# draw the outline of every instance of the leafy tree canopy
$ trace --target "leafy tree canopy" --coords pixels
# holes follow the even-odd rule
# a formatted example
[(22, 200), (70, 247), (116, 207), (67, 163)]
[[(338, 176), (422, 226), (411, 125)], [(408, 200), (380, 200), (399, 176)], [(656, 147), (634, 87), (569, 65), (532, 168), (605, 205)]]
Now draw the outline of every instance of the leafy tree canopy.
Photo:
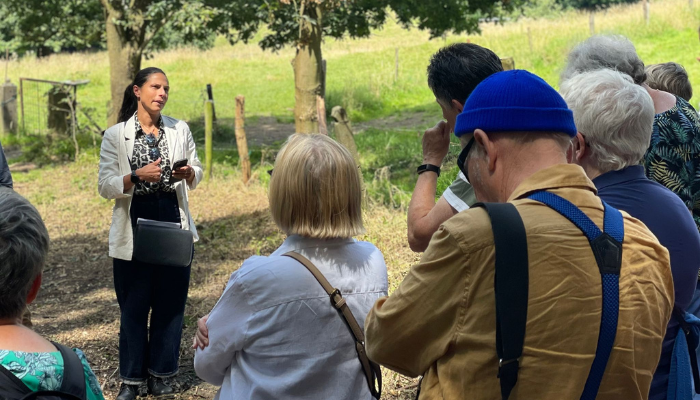
[(213, 44), (216, 34), (211, 28), (212, 17), (216, 12), (197, 0), (116, 1), (86, 0), (1, 0), (0, 5), (0, 45), (20, 54), (32, 51), (45, 55), (53, 52), (104, 49), (106, 45), (105, 32), (105, 4), (121, 10), (120, 17), (117, 23), (127, 36), (140, 34), (144, 24), (151, 28), (144, 32), (147, 40), (145, 52), (187, 45), (194, 45), (201, 48), (210, 48)]
[(429, 31), (432, 37), (437, 37), (449, 31), (456, 33), (477, 32), (480, 18), (498, 16), (504, 10), (511, 9), (522, 0), (507, 0), (500, 2), (489, 0), (345, 0), (259, 0), (241, 1), (219, 0), (203, 0), (206, 5), (217, 10), (212, 25), (233, 43), (240, 41), (248, 42), (264, 25), (267, 29), (259, 45), (264, 49), (278, 50), (284, 46), (296, 44), (299, 39), (300, 19), (307, 19), (314, 23), (317, 22), (303, 12), (303, 8), (318, 5), (322, 6), (323, 13), (321, 23), (324, 37), (341, 38), (347, 36), (354, 38), (368, 36), (371, 29), (381, 27), (393, 11), (401, 25), (406, 28), (413, 27)]

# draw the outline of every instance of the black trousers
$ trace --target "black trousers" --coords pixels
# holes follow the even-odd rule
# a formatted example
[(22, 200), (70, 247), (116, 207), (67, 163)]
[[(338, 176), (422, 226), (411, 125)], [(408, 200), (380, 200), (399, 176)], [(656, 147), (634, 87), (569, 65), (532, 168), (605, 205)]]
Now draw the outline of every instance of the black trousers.
[[(119, 346), (120, 376), (125, 383), (135, 384), (145, 381), (149, 374), (160, 377), (168, 377), (177, 374), (183, 320), (189, 285), (191, 266), (184, 268), (161, 266), (117, 259), (113, 259), (113, 266), (115, 289), (121, 313)], [(143, 218), (171, 222), (180, 222), (178, 203), (174, 194), (136, 196), (132, 199), (131, 214), (133, 228), (137, 218)], [(151, 314), (149, 326), (149, 310)]]

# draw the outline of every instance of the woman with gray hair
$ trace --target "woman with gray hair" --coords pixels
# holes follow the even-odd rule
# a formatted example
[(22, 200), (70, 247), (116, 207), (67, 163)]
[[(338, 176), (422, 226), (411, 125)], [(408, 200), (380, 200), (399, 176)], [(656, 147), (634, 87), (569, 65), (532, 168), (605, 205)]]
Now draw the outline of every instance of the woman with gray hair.
[(0, 187), (0, 398), (20, 398), (32, 392), (59, 391), (87, 400), (105, 400), (99, 385), (84, 355), (79, 349), (70, 350), (64, 346), (50, 342), (29, 328), (22, 325), (21, 316), (27, 305), (36, 298), (42, 282), (42, 272), (49, 246), (48, 232), (37, 210), (25, 199), (11, 189)]
[(700, 229), (700, 119), (697, 113), (685, 99), (660, 90), (653, 89), (646, 84), (647, 76), (644, 68), (644, 64), (637, 54), (634, 45), (624, 36), (593, 36), (573, 49), (569, 55), (567, 64), (561, 76), (560, 87), (567, 80), (579, 73), (601, 69), (609, 69), (616, 70), (631, 77), (634, 83), (642, 86), (651, 97), (655, 114), (650, 142), (643, 157), (643, 163), (648, 177), (668, 188), (680, 197), (693, 216), (697, 228)]
[[(674, 307), (683, 313), (688, 310), (694, 293), (699, 266), (697, 258), (700, 253), (700, 234), (684, 203), (671, 191), (646, 177), (640, 161), (646, 150), (651, 137), (654, 118), (654, 106), (645, 89), (634, 83), (630, 76), (607, 68), (575, 75), (561, 84), (561, 93), (573, 113), (578, 133), (574, 140), (572, 157), (574, 162), (581, 165), (598, 190), (598, 195), (607, 203), (642, 221), (669, 252), (675, 293)], [(661, 357), (652, 381), (649, 398), (653, 400), (667, 399), (673, 352), (679, 332), (679, 322), (673, 317), (668, 324), (662, 347)], [(655, 297), (651, 294), (648, 301), (653, 301)]]

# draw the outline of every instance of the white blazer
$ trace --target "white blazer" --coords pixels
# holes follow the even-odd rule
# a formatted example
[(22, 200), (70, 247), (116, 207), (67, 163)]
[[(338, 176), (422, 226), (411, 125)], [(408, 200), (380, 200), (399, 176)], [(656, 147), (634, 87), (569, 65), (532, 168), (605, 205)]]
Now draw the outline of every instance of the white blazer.
[[(134, 187), (124, 193), (123, 176), (131, 174), (131, 160), (133, 152), (135, 133), (135, 120), (133, 116), (125, 123), (120, 123), (111, 127), (105, 131), (101, 146), (98, 182), (98, 190), (100, 195), (107, 199), (115, 199), (109, 236), (109, 257), (125, 260), (131, 260), (133, 251), (133, 235), (130, 216), (130, 208)], [(197, 156), (194, 140), (188, 125), (183, 121), (162, 115), (164, 130), (167, 140), (171, 164), (180, 159), (187, 158), (189, 164), (195, 172), (195, 177), (190, 185), (184, 180), (179, 181), (174, 184), (180, 211), (182, 229), (188, 229), (192, 231), (195, 243), (198, 239), (198, 235), (188, 207), (188, 189), (194, 190), (203, 177), (203, 170), (202, 165)]]

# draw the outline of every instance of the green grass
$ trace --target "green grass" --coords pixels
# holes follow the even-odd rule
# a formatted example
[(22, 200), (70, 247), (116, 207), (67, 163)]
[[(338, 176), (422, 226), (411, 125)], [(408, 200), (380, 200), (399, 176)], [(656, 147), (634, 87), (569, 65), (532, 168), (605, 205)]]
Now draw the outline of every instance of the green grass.
[[(448, 43), (468, 40), (490, 48), (502, 57), (513, 56), (517, 67), (530, 70), (556, 86), (568, 52), (575, 44), (588, 37), (588, 15), (576, 12), (565, 12), (559, 19), (523, 20), (500, 26), (485, 24), (481, 35), (460, 36), (448, 35), (446, 39), (428, 40), (427, 33), (416, 30), (403, 30), (392, 21), (366, 39), (350, 40), (326, 40), (323, 45), (324, 57), (328, 63), (327, 98), (328, 110), (339, 104), (345, 106), (354, 122), (392, 115), (402, 111), (435, 109), (433, 97), (426, 84), (425, 71), (431, 54)], [(166, 112), (174, 117), (190, 120), (201, 118), (205, 84), (212, 83), (218, 114), (221, 118), (234, 118), (235, 95), (246, 95), (247, 116), (270, 115), (287, 122), (292, 120), (294, 101), (293, 71), (290, 62), (295, 52), (290, 47), (278, 53), (262, 52), (255, 43), (232, 46), (220, 38), (213, 49), (205, 51), (187, 48), (157, 53), (142, 63), (143, 67), (155, 65), (161, 67), (168, 73), (172, 89)], [(648, 63), (675, 61), (685, 65), (694, 84), (700, 84), (700, 64), (694, 59), (700, 52), (696, 30), (700, 16), (700, 6), (690, 11), (685, 0), (664, 0), (652, 3), (650, 25), (644, 23), (641, 3), (618, 7), (596, 14), (596, 32), (625, 34), (635, 43), (641, 57)], [(9, 63), (9, 78), (17, 84), (19, 76), (57, 80), (90, 79), (91, 83), (78, 89), (78, 97), (83, 106), (94, 108), (97, 119), (104, 126), (109, 98), (109, 67), (106, 52), (87, 54), (54, 55), (44, 59), (26, 58)], [(399, 48), (399, 74), (396, 82), (394, 75), (395, 48)], [(531, 36), (532, 52), (528, 36), (528, 28)]]

